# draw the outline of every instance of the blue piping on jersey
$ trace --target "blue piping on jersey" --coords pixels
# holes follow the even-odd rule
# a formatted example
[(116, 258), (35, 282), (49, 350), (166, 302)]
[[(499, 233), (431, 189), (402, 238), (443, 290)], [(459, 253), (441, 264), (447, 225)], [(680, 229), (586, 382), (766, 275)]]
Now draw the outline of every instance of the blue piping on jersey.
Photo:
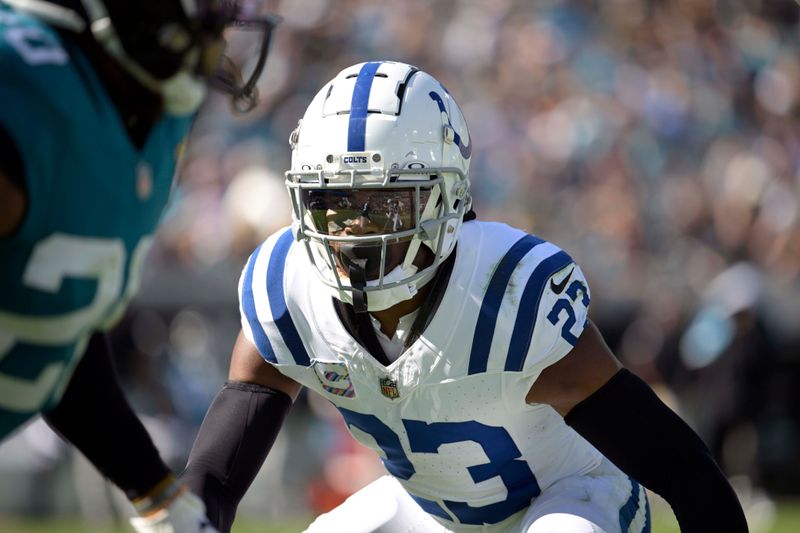
[[(639, 509), (639, 503), (641, 487), (634, 479), (629, 478), (632, 486), (630, 496), (626, 503), (620, 508), (619, 515), (619, 522), (622, 533), (628, 533), (631, 525)], [(645, 494), (645, 524), (640, 533), (650, 533), (650, 511), (648, 502)]]
[(564, 251), (559, 252), (542, 261), (534, 270), (527, 282), (520, 299), (519, 310), (515, 322), (504, 367), (506, 371), (521, 371), (523, 367), (531, 342), (538, 313), (540, 300), (548, 279), (554, 274), (573, 262), (572, 258)]
[(267, 287), (267, 294), (273, 320), (290, 352), (296, 364), (304, 366), (310, 366), (310, 359), (298, 332), (288, 311), (283, 284), (286, 258), (294, 238), (291, 229), (287, 229), (278, 239), (270, 256), (268, 266), (266, 279)]
[(368, 111), (368, 105), (371, 88), (377, 70), (382, 62), (368, 62), (362, 66), (357, 77), (352, 97), (348, 128), (348, 139), (347, 148), (348, 152), (356, 152), (365, 151), (365, 140), (366, 122)]
[(250, 257), (242, 285), (241, 300), (244, 313), (252, 332), (253, 339), (259, 352), (264, 359), (273, 363), (278, 363), (270, 342), (257, 316), (252, 285), (254, 267), (261, 249), (262, 245), (259, 245)]
[(475, 328), (469, 362), (468, 373), (470, 375), (486, 371), (494, 332), (501, 303), (511, 276), (517, 265), (530, 250), (545, 241), (530, 235), (525, 235), (513, 245), (499, 263), (488, 285), (479, 313)]

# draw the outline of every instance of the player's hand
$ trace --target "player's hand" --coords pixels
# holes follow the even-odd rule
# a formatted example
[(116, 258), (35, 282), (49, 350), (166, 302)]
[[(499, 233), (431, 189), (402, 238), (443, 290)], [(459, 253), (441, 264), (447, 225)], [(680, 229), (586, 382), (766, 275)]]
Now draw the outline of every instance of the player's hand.
[(138, 533), (218, 533), (217, 529), (212, 525), (206, 516), (205, 504), (195, 495), (187, 490), (185, 490), (172, 501), (169, 505), (143, 517), (135, 517), (130, 519), (131, 524)]

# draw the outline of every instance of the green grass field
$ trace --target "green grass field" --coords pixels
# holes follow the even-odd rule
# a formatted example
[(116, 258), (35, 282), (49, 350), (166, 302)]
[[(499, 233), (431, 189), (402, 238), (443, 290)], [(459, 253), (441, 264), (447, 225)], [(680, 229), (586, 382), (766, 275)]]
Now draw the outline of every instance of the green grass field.
[[(132, 533), (132, 529), (125, 527), (112, 527), (88, 526), (77, 521), (61, 520), (29, 520), (21, 521), (0, 516), (0, 532), (7, 533)], [(800, 501), (784, 501), (777, 504), (777, 511), (773, 525), (768, 529), (753, 529), (750, 533), (795, 533), (800, 532)], [(233, 529), (233, 533), (298, 533), (308, 524), (308, 520), (277, 523), (273, 521), (245, 519), (238, 522)], [(673, 516), (662, 508), (656, 508), (653, 515), (652, 533), (680, 533)]]

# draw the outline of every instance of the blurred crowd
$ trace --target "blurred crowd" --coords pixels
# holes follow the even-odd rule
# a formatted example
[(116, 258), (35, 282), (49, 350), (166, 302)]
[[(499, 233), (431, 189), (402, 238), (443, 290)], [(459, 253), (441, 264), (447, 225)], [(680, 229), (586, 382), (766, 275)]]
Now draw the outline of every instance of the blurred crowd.
[[(775, 494), (800, 494), (800, 18), (795, 0), (407, 0), (389, 3), (364, 0), (286, 0), (275, 4), (283, 19), (259, 87), (262, 104), (246, 117), (232, 116), (223, 97), (210, 99), (194, 127), (176, 196), (149, 261), (141, 295), (115, 335), (122, 371), (137, 407), (162, 429), (165, 452), (180, 465), (207, 406), (226, 374), (229, 351), (238, 329), (237, 279), (248, 254), (266, 235), (290, 222), (289, 198), (283, 187), (283, 171), (290, 167), (288, 137), (316, 90), (345, 66), (368, 60), (394, 59), (414, 64), (438, 77), (462, 105), (474, 145), (471, 176), (478, 218), (505, 221), (560, 244), (581, 264), (592, 288), (592, 316), (621, 360), (653, 384), (705, 439), (727, 473)], [(262, 483), (282, 483), (299, 493), (298, 513), (332, 506), (331, 491), (345, 493), (331, 457), (360, 457), (329, 413), (303, 397), (291, 425), (292, 447), (282, 438)], [(252, 43), (242, 38), (233, 42), (233, 53), (246, 56)], [(376, 462), (365, 458), (357, 471), (378, 472)]]

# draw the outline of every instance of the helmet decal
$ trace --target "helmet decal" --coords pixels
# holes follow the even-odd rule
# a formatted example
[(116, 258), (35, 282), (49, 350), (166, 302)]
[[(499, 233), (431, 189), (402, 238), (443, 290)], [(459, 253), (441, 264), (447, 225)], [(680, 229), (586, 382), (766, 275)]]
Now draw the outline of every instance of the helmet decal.
[(348, 152), (361, 152), (365, 150), (366, 119), (368, 112), (368, 105), (370, 93), (375, 75), (381, 62), (367, 62), (361, 69), (358, 75), (352, 97), (348, 131)]
[[(472, 148), (472, 144), (464, 145), (461, 137), (452, 125), (449, 114), (443, 101), (440, 95), (433, 91), (428, 94), (436, 103), (441, 113), (443, 113), (447, 116), (448, 124), (454, 133), (454, 142), (459, 149), (461, 156), (465, 159), (470, 159)], [(442, 86), (446, 93), (448, 91)]]

